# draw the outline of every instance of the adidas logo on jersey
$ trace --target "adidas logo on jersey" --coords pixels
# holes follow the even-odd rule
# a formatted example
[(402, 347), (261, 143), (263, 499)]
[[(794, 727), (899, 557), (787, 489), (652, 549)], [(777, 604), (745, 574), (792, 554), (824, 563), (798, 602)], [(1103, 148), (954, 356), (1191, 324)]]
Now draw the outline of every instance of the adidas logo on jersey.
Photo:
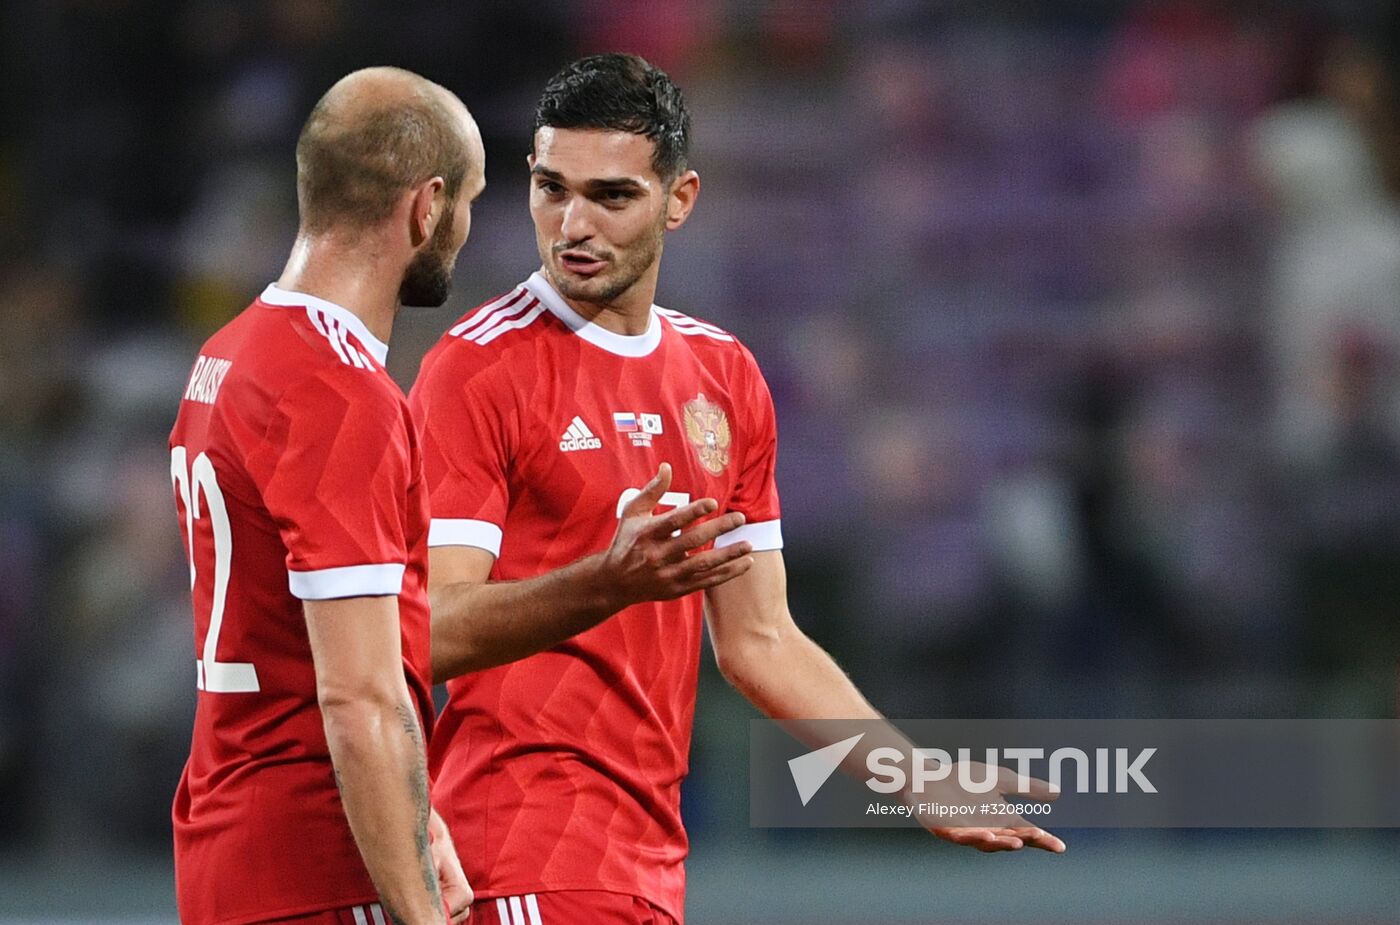
[(602, 448), (602, 441), (594, 435), (580, 417), (575, 416), (567, 429), (562, 436), (559, 447), (561, 451), (567, 452)]

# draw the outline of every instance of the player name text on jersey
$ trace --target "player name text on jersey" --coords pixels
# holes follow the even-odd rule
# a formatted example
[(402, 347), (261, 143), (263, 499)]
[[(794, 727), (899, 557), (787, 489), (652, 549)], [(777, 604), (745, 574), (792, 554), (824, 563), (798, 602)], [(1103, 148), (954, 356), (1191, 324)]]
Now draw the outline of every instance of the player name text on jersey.
[(220, 387), (232, 364), (230, 360), (199, 355), (195, 363), (183, 398), (212, 405), (215, 401)]

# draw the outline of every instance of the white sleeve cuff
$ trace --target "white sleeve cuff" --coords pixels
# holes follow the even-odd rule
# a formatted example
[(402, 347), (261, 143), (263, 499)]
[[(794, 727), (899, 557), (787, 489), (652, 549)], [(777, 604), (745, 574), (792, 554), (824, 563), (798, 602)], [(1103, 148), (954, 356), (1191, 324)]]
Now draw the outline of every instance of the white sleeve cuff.
[(470, 546), (484, 549), (499, 558), (503, 535), (502, 527), (486, 521), (467, 519), (447, 519), (433, 518), (430, 523), (427, 543), (429, 547), (448, 546)]
[(750, 542), (754, 551), (777, 550), (783, 548), (783, 542), (780, 519), (762, 522), (746, 524), (716, 538), (714, 542), (714, 548), (720, 548), (744, 541)]
[(302, 600), (325, 600), (351, 597), (397, 595), (401, 592), (405, 565), (389, 563), (351, 566), (309, 571), (288, 571), (289, 587), (292, 594)]

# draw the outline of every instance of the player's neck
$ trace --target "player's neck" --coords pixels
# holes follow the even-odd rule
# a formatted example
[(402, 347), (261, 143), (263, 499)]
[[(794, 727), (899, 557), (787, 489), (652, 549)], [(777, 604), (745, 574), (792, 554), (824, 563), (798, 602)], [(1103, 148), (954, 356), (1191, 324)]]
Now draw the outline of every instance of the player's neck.
[(560, 297), (584, 319), (612, 333), (627, 336), (635, 336), (645, 334), (650, 327), (650, 300), (641, 306), (639, 310), (631, 305), (623, 305), (621, 300), (607, 303), (589, 302)]
[(399, 274), (386, 272), (374, 255), (327, 237), (311, 237), (299, 235), (277, 284), (280, 288), (317, 297), (343, 307), (358, 317), (375, 337), (387, 345), (398, 310)]

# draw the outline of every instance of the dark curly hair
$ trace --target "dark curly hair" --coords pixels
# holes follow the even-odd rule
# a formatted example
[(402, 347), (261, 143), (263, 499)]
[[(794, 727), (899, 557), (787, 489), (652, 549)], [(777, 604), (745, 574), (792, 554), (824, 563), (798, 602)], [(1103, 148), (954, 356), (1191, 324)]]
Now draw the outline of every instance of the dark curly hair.
[(545, 126), (564, 129), (583, 128), (622, 131), (642, 135), (654, 143), (652, 164), (658, 175), (669, 181), (686, 169), (690, 134), (690, 116), (682, 93), (666, 73), (633, 54), (610, 53), (584, 57), (567, 65), (548, 82), (536, 108), (533, 131)]

